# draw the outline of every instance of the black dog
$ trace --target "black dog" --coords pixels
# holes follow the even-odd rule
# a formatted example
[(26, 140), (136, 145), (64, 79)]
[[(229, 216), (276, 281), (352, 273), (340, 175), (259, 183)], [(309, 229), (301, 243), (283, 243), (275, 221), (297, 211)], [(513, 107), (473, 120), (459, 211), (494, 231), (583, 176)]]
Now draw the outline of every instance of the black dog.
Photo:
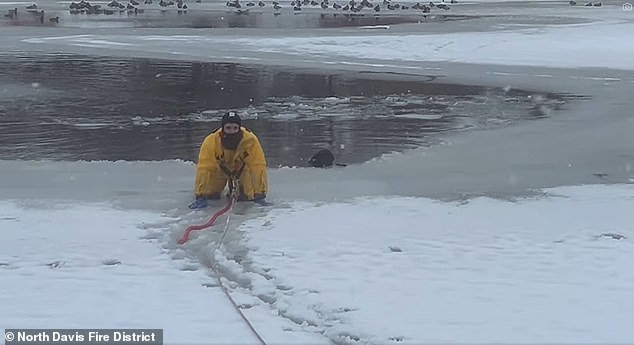
[(322, 149), (316, 153), (309, 159), (308, 163), (312, 166), (317, 168), (321, 168), (330, 167), (334, 165), (341, 166), (346, 166), (346, 164), (339, 163), (335, 163), (335, 158), (333, 154), (330, 150), (326, 149)]

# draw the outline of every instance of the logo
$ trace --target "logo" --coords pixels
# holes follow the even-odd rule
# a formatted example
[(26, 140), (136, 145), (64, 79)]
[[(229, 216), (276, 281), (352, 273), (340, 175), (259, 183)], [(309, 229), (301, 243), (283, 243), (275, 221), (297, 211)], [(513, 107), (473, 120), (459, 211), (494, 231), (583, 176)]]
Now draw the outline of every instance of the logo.
[(13, 342), (15, 338), (13, 333), (11, 332), (5, 332), (5, 341), (8, 342)]
[(633, 5), (630, 3), (624, 3), (622, 7), (623, 9), (623, 11), (632, 11), (633, 9)]

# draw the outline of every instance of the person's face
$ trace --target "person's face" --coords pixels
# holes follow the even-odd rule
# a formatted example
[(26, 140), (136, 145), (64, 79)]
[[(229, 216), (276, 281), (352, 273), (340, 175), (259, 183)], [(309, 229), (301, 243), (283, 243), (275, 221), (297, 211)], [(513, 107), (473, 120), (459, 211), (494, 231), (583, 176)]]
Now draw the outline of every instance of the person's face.
[(234, 134), (240, 131), (240, 126), (237, 124), (233, 123), (228, 123), (223, 126), (223, 131), (227, 134)]

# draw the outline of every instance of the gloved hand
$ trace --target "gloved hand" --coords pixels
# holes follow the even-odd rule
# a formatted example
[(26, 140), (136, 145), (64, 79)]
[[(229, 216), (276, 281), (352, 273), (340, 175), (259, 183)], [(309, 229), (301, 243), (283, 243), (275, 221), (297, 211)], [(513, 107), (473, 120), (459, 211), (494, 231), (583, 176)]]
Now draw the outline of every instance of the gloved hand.
[(262, 194), (255, 194), (254, 197), (253, 202), (262, 205), (266, 205), (266, 199), (265, 201), (266, 195)]
[(198, 209), (207, 207), (207, 198), (204, 196), (199, 196), (191, 203), (190, 203), (188, 207), (191, 209)]

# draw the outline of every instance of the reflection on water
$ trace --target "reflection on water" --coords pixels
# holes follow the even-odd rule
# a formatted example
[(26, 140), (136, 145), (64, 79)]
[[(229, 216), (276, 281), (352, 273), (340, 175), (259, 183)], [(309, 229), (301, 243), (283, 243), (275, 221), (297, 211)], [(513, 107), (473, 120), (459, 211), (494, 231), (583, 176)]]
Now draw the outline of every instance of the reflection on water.
[(259, 135), (266, 151), (269, 165), (305, 165), (305, 160), (319, 148), (331, 148), (341, 162), (361, 162), (385, 153), (435, 143), (444, 132), (507, 125), (519, 120), (540, 118), (563, 106), (566, 98), (473, 86), (435, 84), (425, 80), (412, 81), (379, 79), (367, 74), (303, 73), (285, 71), (278, 68), (221, 63), (207, 63), (56, 55), (34, 56), (0, 56), (0, 159), (111, 160), (153, 160), (176, 159), (195, 160), (201, 140), (217, 125), (222, 113), (229, 109), (237, 109), (244, 119), (244, 124)]

